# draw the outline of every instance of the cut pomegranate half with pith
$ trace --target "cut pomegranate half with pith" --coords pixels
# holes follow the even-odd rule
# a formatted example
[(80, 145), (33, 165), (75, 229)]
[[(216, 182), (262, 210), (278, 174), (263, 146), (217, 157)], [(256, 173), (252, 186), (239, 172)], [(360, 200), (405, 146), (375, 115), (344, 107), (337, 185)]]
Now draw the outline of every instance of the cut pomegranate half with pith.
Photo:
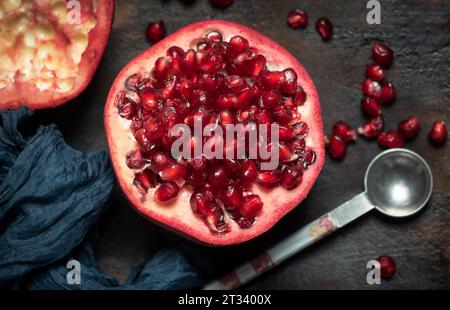
[(23, 105), (33, 109), (39, 109), (55, 107), (76, 97), (86, 88), (98, 66), (106, 45), (111, 29), (114, 11), (114, 0), (81, 0), (68, 2), (51, 0), (16, 0), (2, 2), (0, 16), (0, 109), (17, 108)]
[[(315, 86), (304, 67), (286, 50), (265, 36), (242, 25), (224, 21), (203, 21), (182, 28), (154, 45), (129, 63), (118, 75), (110, 91), (105, 108), (105, 124), (112, 162), (120, 185), (128, 199), (141, 215), (185, 236), (209, 245), (229, 245), (241, 243), (256, 237), (268, 230), (305, 198), (313, 185), (323, 165), (324, 159), (323, 133), (319, 99)], [(212, 159), (205, 153), (192, 159), (171, 157), (171, 148), (176, 138), (169, 135), (171, 128), (180, 123), (193, 128), (195, 119), (215, 128), (233, 124), (243, 125), (244, 130), (253, 128), (259, 124), (280, 125), (280, 141), (270, 141), (265, 150), (278, 149), (278, 165), (271, 170), (263, 170), (263, 164), (267, 162), (259, 146), (248, 143), (240, 158), (236, 158), (239, 149), (237, 139), (228, 141), (219, 135), (200, 137), (192, 136), (187, 145), (191, 151), (200, 145), (213, 151), (223, 145), (223, 152), (236, 155), (230, 159)], [(143, 179), (140, 172), (150, 169), (152, 178)], [(130, 81), (136, 86), (129, 87)]]

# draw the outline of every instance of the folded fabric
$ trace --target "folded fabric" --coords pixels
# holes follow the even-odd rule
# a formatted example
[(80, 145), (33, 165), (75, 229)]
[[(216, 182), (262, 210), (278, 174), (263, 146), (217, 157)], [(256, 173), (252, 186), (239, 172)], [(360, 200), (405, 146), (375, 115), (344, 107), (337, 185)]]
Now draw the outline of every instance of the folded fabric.
[[(114, 178), (107, 152), (84, 153), (73, 149), (65, 144), (61, 133), (55, 125), (41, 126), (32, 137), (25, 138), (18, 129), (21, 122), (33, 114), (30, 110), (23, 108), (17, 111), (2, 111), (0, 122), (0, 285), (6, 287), (21, 287), (33, 289), (109, 289), (113, 288), (142, 289), (171, 289), (186, 288), (199, 285), (200, 278), (180, 252), (169, 249), (158, 252), (150, 262), (134, 271), (124, 285), (119, 285), (115, 279), (96, 270), (93, 250), (89, 240), (80, 245), (89, 230), (107, 206), (107, 202), (114, 185)], [(76, 259), (81, 265), (81, 281), (78, 285), (69, 284), (66, 278), (68, 271), (65, 264), (72, 259)]]

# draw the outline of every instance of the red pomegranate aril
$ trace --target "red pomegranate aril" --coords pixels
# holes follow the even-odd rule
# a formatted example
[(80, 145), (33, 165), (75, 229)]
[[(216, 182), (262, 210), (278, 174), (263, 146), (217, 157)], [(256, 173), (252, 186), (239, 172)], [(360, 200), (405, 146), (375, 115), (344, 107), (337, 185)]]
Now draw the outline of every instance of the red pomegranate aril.
[(195, 50), (191, 49), (189, 49), (185, 54), (183, 58), (182, 65), (183, 69), (187, 72), (191, 72), (195, 70), (197, 65), (197, 54)]
[(249, 106), (253, 101), (255, 97), (254, 93), (252, 89), (248, 87), (246, 87), (239, 93), (236, 107), (239, 108), (244, 108)]
[(376, 99), (380, 98), (382, 89), (381, 85), (376, 81), (374, 81), (370, 79), (365, 79), (363, 82), (362, 87), (362, 91), (365, 95)]
[(405, 139), (411, 139), (413, 138), (419, 133), (420, 129), (420, 121), (418, 117), (416, 116), (412, 116), (398, 123), (398, 130), (401, 136)]
[(177, 76), (171, 76), (164, 80), (162, 89), (161, 90), (161, 97), (164, 99), (173, 99), (176, 93), (178, 85), (179, 80)]
[(328, 147), (328, 152), (331, 158), (338, 160), (339, 160), (345, 157), (347, 147), (346, 143), (338, 136), (334, 135), (329, 138), (329, 139), (327, 147)]
[(265, 109), (261, 108), (259, 108), (254, 112), (253, 116), (255, 120), (258, 124), (269, 124), (271, 121), (271, 115), (269, 111)]
[(444, 121), (438, 121), (434, 122), (428, 136), (430, 140), (431, 141), (436, 144), (442, 144), (446, 142), (448, 136), (448, 132), (445, 124)]
[(224, 91), (228, 93), (237, 94), (239, 94), (242, 89), (244, 88), (245, 84), (245, 83), (244, 79), (237, 75), (229, 75), (224, 78), (222, 86)]
[(142, 152), (139, 150), (134, 150), (127, 155), (126, 160), (127, 166), (131, 169), (139, 169), (143, 168), (145, 164)]
[(297, 139), (305, 139), (309, 132), (309, 128), (307, 124), (304, 122), (298, 122), (292, 126), (294, 130), (295, 135)]
[(160, 175), (163, 180), (168, 181), (175, 181), (183, 179), (186, 174), (186, 166), (183, 165), (178, 163), (172, 163), (167, 167), (160, 172)]
[(146, 32), (146, 36), (148, 40), (155, 42), (157, 42), (164, 38), (166, 34), (165, 26), (163, 21), (160, 21), (156, 22), (151, 22), (148, 26)]
[(185, 53), (183, 49), (177, 46), (173, 46), (169, 48), (166, 53), (167, 56), (170, 56), (174, 58), (178, 58), (183, 59)]
[(263, 86), (264, 87), (268, 90), (274, 89), (278, 89), (280, 86), (284, 81), (284, 76), (283, 72), (275, 71), (264, 70), (260, 73), (259, 80)]
[(370, 97), (364, 97), (361, 101), (361, 108), (364, 114), (369, 117), (373, 118), (381, 115), (382, 113), (381, 109), (379, 105), (375, 99)]
[(144, 195), (147, 193), (149, 188), (152, 188), (158, 185), (161, 181), (161, 180), (157, 174), (153, 173), (150, 169), (146, 169), (136, 174), (133, 183), (134, 185), (141, 194)]
[(268, 91), (264, 91), (261, 98), (262, 106), (267, 109), (271, 109), (281, 103), (282, 97), (279, 91), (275, 89)]
[(399, 148), (404, 146), (404, 141), (401, 135), (396, 131), (388, 131), (388, 132), (380, 134), (377, 139), (377, 141), (380, 147), (385, 148)]
[(191, 195), (190, 202), (191, 208), (194, 213), (202, 217), (203, 218), (205, 218), (212, 214), (212, 209), (211, 202), (206, 198), (204, 193), (200, 191), (196, 191)]
[(257, 183), (263, 187), (269, 189), (273, 188), (279, 185), (280, 179), (280, 174), (278, 170), (273, 170), (275, 171), (259, 171), (257, 177)]
[(260, 55), (256, 55), (255, 57), (246, 61), (246, 71), (247, 75), (254, 78), (258, 77), (261, 72), (265, 67), (266, 63), (266, 59), (264, 56)]
[(327, 41), (331, 39), (333, 32), (333, 26), (331, 22), (328, 18), (324, 17), (320, 17), (317, 21), (316, 20), (315, 27), (318, 32), (324, 41)]
[(337, 121), (333, 126), (332, 130), (333, 134), (334, 135), (338, 136), (340, 138), (345, 142), (355, 141), (356, 139), (356, 132), (354, 129), (353, 130), (349, 124), (343, 121)]
[(247, 159), (241, 163), (241, 169), (242, 175), (241, 177), (243, 181), (252, 182), (254, 182), (256, 179), (258, 171), (257, 166), (253, 160)]
[(392, 103), (396, 98), (396, 90), (394, 86), (391, 82), (387, 82), (382, 86), (380, 95), (378, 100), (382, 105), (386, 105)]
[(130, 119), (132, 119), (135, 114), (136, 108), (136, 103), (132, 100), (126, 97), (118, 104), (119, 115), (122, 117), (129, 120)]
[(363, 136), (370, 139), (371, 138), (375, 138), (377, 137), (383, 132), (384, 128), (384, 120), (380, 115), (379, 117), (373, 118), (369, 120), (364, 124), (360, 127), (358, 129), (358, 133)]
[(386, 256), (381, 256), (377, 258), (377, 260), (380, 264), (380, 274), (382, 278), (386, 279), (390, 279), (394, 275), (396, 270), (396, 266), (395, 261), (391, 258), (393, 257), (388, 256), (384, 255)]
[(385, 68), (386, 68), (392, 65), (394, 55), (393, 50), (385, 45), (381, 43), (377, 43), (373, 46), (372, 51), (372, 56), (376, 63), (380, 65)]
[(212, 41), (222, 41), (222, 34), (220, 32), (216, 31), (212, 31), (210, 32), (206, 35), (206, 39), (211, 42)]
[(232, 94), (227, 94), (229, 95), (220, 95), (217, 100), (217, 103), (219, 107), (227, 109), (228, 108), (232, 108), (237, 106), (238, 102), (238, 98), (237, 96)]
[(141, 78), (140, 74), (136, 73), (127, 78), (127, 79), (125, 82), (125, 86), (128, 90), (132, 91), (136, 91), (141, 82)]
[(383, 80), (385, 77), (384, 69), (379, 65), (377, 64), (370, 64), (366, 66), (366, 70), (365, 74), (366, 78), (379, 82)]
[(247, 52), (248, 48), (249, 48), (249, 44), (248, 40), (241, 36), (235, 36), (231, 38), (229, 42), (228, 51), (227, 55), (229, 59), (233, 59), (240, 54)]
[(211, 4), (217, 7), (222, 8), (226, 7), (230, 5), (235, 1), (233, 0), (209, 0)]
[(302, 180), (303, 174), (302, 170), (294, 168), (286, 167), (283, 171), (282, 173), (280, 185), (289, 190), (296, 188), (301, 182)]
[(167, 167), (172, 163), (172, 159), (169, 156), (162, 152), (156, 152), (152, 155), (151, 160), (151, 166), (155, 171), (159, 172), (166, 168)]
[(237, 208), (241, 206), (243, 197), (242, 190), (240, 190), (238, 186), (232, 185), (228, 185), (225, 189), (223, 196), (223, 199), (228, 210), (229, 209), (233, 209)]
[(180, 189), (178, 185), (176, 183), (172, 182), (163, 182), (157, 190), (155, 191), (154, 196), (156, 200), (160, 202), (164, 202), (169, 201), (175, 198), (178, 194)]
[(224, 64), (224, 62), (223, 58), (220, 54), (216, 52), (210, 52), (212, 53), (207, 52), (205, 57), (198, 62), (198, 69), (204, 72), (209, 73), (216, 73), (222, 69)]
[(317, 156), (315, 152), (313, 150), (309, 149), (305, 149), (303, 152), (303, 164), (306, 169), (308, 167), (315, 163)]
[(141, 128), (136, 131), (134, 135), (136, 140), (145, 152), (149, 152), (153, 150), (157, 147), (157, 143), (148, 137), (146, 130), (143, 128)]
[(199, 83), (201, 88), (206, 91), (209, 92), (214, 92), (218, 91), (223, 82), (224, 77), (220, 74), (203, 74), (199, 79)]
[(178, 85), (178, 91), (180, 95), (181, 93), (182, 98), (189, 101), (190, 100), (192, 95), (193, 87), (192, 83), (188, 80), (182, 80)]
[(239, 211), (242, 216), (246, 218), (254, 218), (261, 212), (263, 205), (263, 203), (258, 195), (250, 195), (245, 197), (244, 196), (244, 201)]
[(300, 27), (305, 28), (308, 24), (308, 15), (306, 11), (298, 9), (294, 9), (288, 14), (287, 18), (287, 22), (290, 27), (294, 29), (296, 29)]
[(219, 188), (224, 186), (229, 175), (225, 168), (223, 167), (217, 167), (213, 169), (208, 177), (208, 183), (215, 188)]
[(228, 110), (224, 110), (220, 112), (219, 118), (219, 122), (221, 125), (234, 124), (236, 123), (236, 119), (233, 113)]
[(280, 90), (283, 95), (291, 95), (295, 94), (297, 87), (297, 75), (296, 73), (293, 69), (289, 68), (287, 69), (286, 69), (282, 72), (284, 76), (283, 81), (283, 82), (280, 87)]
[(287, 125), (286, 126), (282, 125), (280, 125), (279, 128), (279, 139), (285, 141), (291, 140), (294, 136), (294, 130), (291, 126)]
[(290, 110), (283, 105), (282, 105), (275, 107), (272, 112), (274, 119), (280, 123), (286, 124), (290, 122), (292, 120), (293, 116), (291, 110)]
[(306, 101), (307, 100), (307, 96), (305, 92), (302, 87), (298, 86), (296, 89), (293, 99), (295, 104), (298, 106), (302, 106)]
[(161, 102), (160, 95), (157, 90), (156, 90), (152, 88), (145, 88), (140, 91), (140, 97), (144, 108), (150, 111), (151, 111), (157, 107)]
[(298, 155), (294, 153), (292, 149), (289, 145), (282, 142), (278, 144), (279, 148), (279, 158), (281, 163), (286, 163), (291, 162), (297, 159), (298, 159)]

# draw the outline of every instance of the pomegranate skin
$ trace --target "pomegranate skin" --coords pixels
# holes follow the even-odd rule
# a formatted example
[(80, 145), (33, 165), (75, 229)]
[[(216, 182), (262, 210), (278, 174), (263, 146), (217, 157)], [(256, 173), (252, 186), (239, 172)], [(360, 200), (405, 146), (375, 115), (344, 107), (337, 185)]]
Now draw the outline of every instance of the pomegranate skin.
[[(209, 20), (195, 23), (176, 31), (152, 46), (134, 59), (118, 74), (111, 88), (106, 102), (104, 118), (111, 159), (119, 184), (130, 203), (142, 216), (185, 237), (207, 245), (218, 246), (225, 246), (237, 244), (253, 239), (270, 229), (284, 216), (296, 207), (307, 195), (320, 172), (325, 158), (325, 150), (323, 142), (323, 129), (319, 98), (313, 82), (304, 67), (285, 49), (265, 36), (251, 29), (239, 24), (217, 20)], [(193, 213), (190, 204), (190, 198), (193, 190), (183, 185), (175, 199), (162, 206), (155, 202), (153, 198), (155, 188), (149, 188), (148, 193), (144, 197), (137, 192), (131, 181), (135, 174), (126, 164), (126, 155), (136, 148), (134, 140), (130, 139), (130, 120), (124, 119), (118, 114), (115, 100), (118, 93), (123, 89), (126, 79), (141, 69), (153, 65), (158, 57), (163, 56), (171, 46), (178, 46), (186, 50), (197, 40), (213, 30), (220, 32), (227, 42), (232, 37), (239, 35), (247, 39), (252, 47), (257, 48), (260, 53), (266, 57), (267, 63), (269, 69), (280, 66), (284, 68), (293, 68), (298, 76), (298, 82), (307, 94), (307, 100), (300, 108), (302, 119), (309, 125), (309, 133), (306, 141), (308, 148), (312, 149), (314, 156), (312, 165), (304, 172), (301, 184), (292, 190), (288, 190), (280, 186), (268, 191), (256, 185), (253, 189), (253, 193), (259, 196), (264, 205), (255, 222), (249, 229), (242, 229), (225, 214), (226, 219), (230, 229), (225, 235), (212, 234), (200, 218)]]

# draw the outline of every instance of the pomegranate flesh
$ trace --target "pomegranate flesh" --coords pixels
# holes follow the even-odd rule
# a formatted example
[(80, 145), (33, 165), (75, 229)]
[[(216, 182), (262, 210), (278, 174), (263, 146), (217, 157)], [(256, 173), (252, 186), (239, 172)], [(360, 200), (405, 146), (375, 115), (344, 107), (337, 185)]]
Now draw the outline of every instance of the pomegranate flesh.
[[(130, 202), (143, 216), (187, 237), (211, 245), (232, 245), (255, 238), (269, 229), (304, 199), (314, 183), (324, 162), (323, 134), (319, 100), (314, 84), (303, 66), (281, 46), (259, 33), (242, 25), (223, 21), (202, 21), (183, 28), (158, 42), (129, 63), (118, 75), (109, 93), (105, 108), (105, 125), (112, 161), (119, 183)], [(187, 140), (188, 151), (201, 150), (194, 158), (180, 156), (172, 157), (174, 144), (182, 133), (173, 135), (172, 128), (179, 123), (192, 130), (200, 120), (203, 127), (222, 128), (235, 124), (244, 129), (251, 129), (263, 124), (279, 126), (279, 141), (269, 141), (265, 146), (266, 152), (278, 147), (277, 165), (269, 170), (263, 168), (268, 161), (261, 151), (265, 144), (246, 144), (243, 153), (238, 154), (238, 142), (236, 137), (230, 140), (217, 134), (210, 136), (192, 136)], [(223, 155), (232, 154), (233, 158), (210, 157), (205, 150), (218, 151), (221, 155), (223, 146)], [(354, 140), (354, 131), (338, 130), (345, 139)]]
[[(74, 14), (74, 6), (65, 1), (41, 0), (9, 0), (2, 2), (0, 14), (0, 74), (0, 109), (16, 109), (23, 105), (33, 109), (52, 108), (65, 103), (79, 95), (89, 84), (98, 66), (104, 51), (111, 30), (114, 12), (114, 0), (78, 0), (81, 12)], [(128, 102), (123, 107), (123, 113), (130, 117), (133, 112), (133, 105)]]

